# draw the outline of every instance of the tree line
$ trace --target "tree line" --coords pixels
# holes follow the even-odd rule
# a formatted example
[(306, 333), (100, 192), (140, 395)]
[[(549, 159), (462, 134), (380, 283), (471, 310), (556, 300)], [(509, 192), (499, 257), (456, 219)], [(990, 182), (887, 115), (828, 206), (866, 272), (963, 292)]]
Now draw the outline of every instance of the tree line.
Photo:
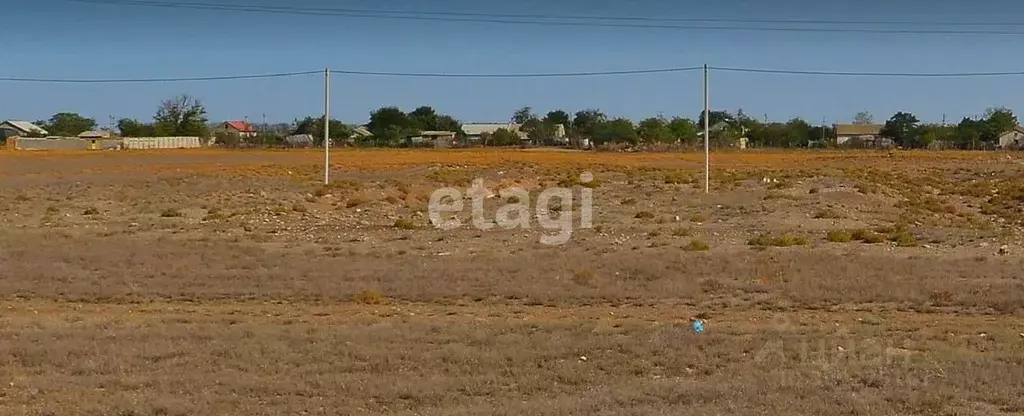
[[(563, 110), (552, 110), (540, 115), (528, 106), (514, 111), (509, 120), (517, 129), (502, 129), (484, 134), (481, 145), (502, 146), (523, 144), (523, 136), (534, 145), (580, 145), (585, 139), (595, 146), (610, 145), (647, 145), (664, 144), (695, 146), (701, 145), (704, 120), (703, 111), (695, 118), (657, 116), (644, 119), (636, 123), (626, 118), (609, 116), (597, 109), (585, 109), (573, 113)], [(224, 133), (212, 134), (215, 126), (210, 124), (205, 106), (195, 97), (182, 95), (161, 102), (151, 121), (124, 118), (117, 121), (117, 129), (123, 137), (186, 136), (215, 137), (216, 143), (229, 146), (256, 145), (278, 146), (286, 144), (286, 136), (307, 134), (313, 137), (312, 145), (323, 145), (323, 116), (311, 116), (285, 123), (258, 125), (256, 137), (241, 137)], [(1007, 108), (993, 107), (977, 118), (966, 117), (954, 125), (923, 123), (912, 113), (899, 111), (881, 124), (880, 135), (891, 139), (894, 145), (906, 148), (928, 148), (939, 142), (950, 148), (971, 149), (990, 147), (1004, 133), (1018, 126), (1017, 117)], [(371, 112), (368, 123), (360, 128), (332, 118), (329, 129), (332, 143), (371, 147), (399, 147), (412, 145), (409, 139), (426, 131), (450, 131), (463, 138), (462, 123), (453, 116), (440, 113), (429, 106), (420, 106), (409, 112), (393, 106), (385, 106)], [(735, 112), (715, 110), (709, 112), (708, 123), (711, 128), (710, 144), (716, 147), (733, 146), (742, 136), (750, 147), (778, 147), (835, 146), (835, 132), (832, 126), (813, 125), (798, 117), (784, 122), (771, 122), (750, 117), (741, 110)], [(96, 120), (74, 113), (63, 112), (36, 122), (54, 136), (74, 136), (97, 128)], [(852, 124), (874, 124), (872, 114), (860, 111), (853, 117)]]

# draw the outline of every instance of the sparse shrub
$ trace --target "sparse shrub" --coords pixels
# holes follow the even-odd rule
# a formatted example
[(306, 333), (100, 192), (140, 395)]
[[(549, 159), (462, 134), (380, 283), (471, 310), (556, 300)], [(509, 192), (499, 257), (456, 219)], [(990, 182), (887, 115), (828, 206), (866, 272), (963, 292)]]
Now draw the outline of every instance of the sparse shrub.
[(161, 212), (161, 217), (167, 218), (182, 217), (183, 215), (178, 209), (172, 208), (168, 208)]
[(843, 230), (834, 230), (827, 233), (827, 241), (837, 243), (846, 243), (854, 240), (850, 232)]
[(369, 198), (361, 197), (353, 197), (346, 201), (346, 208), (351, 208), (359, 206), (370, 202)]
[(635, 200), (637, 199), (630, 197), (624, 198), (621, 202), (622, 205), (635, 205), (637, 201)]
[(292, 211), (300, 213), (305, 213), (309, 211), (307, 207), (304, 204), (296, 202), (292, 207)]
[(576, 284), (583, 286), (591, 285), (595, 277), (593, 272), (587, 269), (582, 269), (574, 272), (572, 277), (572, 281)]
[(680, 228), (675, 229), (672, 233), (673, 236), (678, 237), (689, 237), (693, 235), (692, 230), (689, 229), (684, 227), (680, 227)]
[(683, 173), (679, 172), (675, 172), (664, 175), (664, 183), (669, 184), (686, 184), (691, 182), (689, 177)]
[(895, 242), (897, 246), (902, 247), (913, 247), (918, 245), (918, 241), (914, 235), (908, 232), (904, 231), (905, 232), (898, 232), (890, 236), (890, 241)]
[(820, 192), (819, 188), (815, 187), (813, 187), (809, 189), (808, 193), (811, 194), (816, 194)]
[(786, 247), (802, 245), (806, 245), (810, 243), (805, 237), (801, 236), (784, 235), (778, 236), (760, 235), (748, 241), (748, 245), (763, 247)]
[(812, 218), (819, 219), (837, 219), (845, 217), (840, 213), (832, 209), (826, 208), (816, 211)]
[(48, 207), (47, 205), (46, 212), (48, 214), (56, 214), (60, 212), (60, 209), (57, 207), (53, 205), (49, 205)]
[(31, 200), (32, 199), (28, 196), (24, 194), (20, 194), (15, 197), (15, 198), (16, 201), (21, 202), (26, 202)]
[(654, 214), (648, 211), (640, 211), (635, 214), (634, 218), (639, 219), (651, 219), (656, 218)]
[(83, 215), (89, 216), (93, 215), (97, 215), (101, 213), (100, 212), (97, 208), (93, 207), (88, 207), (83, 211)]
[(506, 199), (506, 203), (511, 204), (516, 204), (520, 202), (520, 198), (518, 196), (514, 195), (511, 196)]
[(315, 190), (313, 194), (316, 197), (321, 198), (326, 196), (330, 194), (330, 191), (328, 187), (324, 186), (322, 186)]
[(704, 215), (700, 214), (694, 214), (690, 219), (691, 222), (696, 223), (703, 223), (707, 221), (707, 219)]
[(648, 237), (657, 237), (661, 235), (660, 231), (656, 231), (656, 230), (648, 233)]
[(377, 305), (386, 303), (387, 299), (380, 291), (372, 289), (367, 289), (357, 294), (353, 297), (353, 301), (357, 303), (371, 305)]
[(855, 185), (855, 189), (859, 192), (863, 194), (873, 194), (879, 192), (879, 186), (875, 184), (871, 183), (864, 182), (860, 182)]
[(417, 229), (418, 227), (412, 220), (406, 219), (397, 219), (393, 227), (397, 228), (407, 230)]
[(785, 192), (777, 191), (768, 191), (762, 200), (784, 199), (789, 200), (799, 200), (800, 197)]
[(694, 239), (682, 248), (685, 251), (706, 251), (710, 249), (708, 243), (702, 240)]
[(885, 241), (885, 236), (876, 232), (871, 231), (869, 230), (859, 229), (854, 231), (851, 236), (853, 240), (860, 241), (869, 244), (876, 244), (881, 243)]
[(934, 303), (941, 306), (944, 305), (948, 305), (952, 303), (954, 299), (953, 293), (948, 291), (933, 291), (930, 295), (930, 300)]

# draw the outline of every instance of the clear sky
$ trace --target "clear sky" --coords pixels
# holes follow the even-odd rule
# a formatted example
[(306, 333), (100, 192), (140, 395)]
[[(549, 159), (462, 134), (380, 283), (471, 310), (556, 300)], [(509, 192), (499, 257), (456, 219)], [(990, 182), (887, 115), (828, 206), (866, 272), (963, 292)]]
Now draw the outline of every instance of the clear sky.
[[(603, 71), (704, 65), (802, 70), (892, 72), (959, 72), (1024, 71), (1024, 35), (763, 32), (509, 25), (491, 23), (363, 19), (340, 16), (293, 15), (79, 3), (62, 0), (0, 0), (4, 6), (0, 37), (3, 54), (0, 77), (73, 78), (137, 78), (211, 76), (331, 69), (403, 72), (504, 73)], [(428, 104), (465, 122), (507, 120), (515, 109), (528, 104), (536, 110), (598, 108), (610, 115), (639, 119), (654, 115), (697, 117), (702, 108), (702, 73), (696, 72), (566, 79), (447, 79), (333, 75), (332, 115), (350, 123), (363, 123), (374, 108), (393, 104), (407, 110)], [(1024, 113), (1024, 77), (958, 78), (905, 78), (839, 77), (711, 72), (711, 107), (777, 120), (802, 117), (812, 123), (848, 122), (858, 110), (869, 110), (877, 122), (902, 109), (931, 122), (980, 114), (988, 107), (1001, 105)], [(503, 2), (479, 0), (336, 0), (219, 0), (215, 3), (303, 8), (320, 7), (455, 12), (551, 14), (695, 18), (1003, 22), (1015, 20), (1024, 13), (1024, 1), (897, 0), (736, 0), (706, 1), (660, 0), (525, 0)], [(323, 112), (322, 76), (311, 75), (293, 78), (149, 84), (94, 84), (0, 83), (0, 119), (43, 119), (56, 112), (73, 111), (95, 118), (103, 126), (113, 117), (150, 118), (160, 100), (186, 92), (205, 102), (212, 120), (237, 119), (283, 121)], [(1024, 30), (1024, 25), (992, 28), (906, 25), (830, 25), (800, 27)]]

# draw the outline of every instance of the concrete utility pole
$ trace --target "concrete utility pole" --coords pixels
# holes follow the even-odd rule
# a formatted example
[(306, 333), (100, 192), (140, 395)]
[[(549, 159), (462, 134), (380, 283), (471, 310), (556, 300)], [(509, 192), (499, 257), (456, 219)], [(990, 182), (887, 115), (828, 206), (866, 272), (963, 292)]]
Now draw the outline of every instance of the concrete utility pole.
[(705, 194), (709, 193), (709, 142), (710, 138), (709, 129), (709, 103), (708, 66), (704, 64), (704, 135), (705, 165)]
[(324, 183), (325, 185), (329, 184), (330, 145), (329, 132), (330, 110), (330, 72), (329, 68), (326, 68), (324, 73), (325, 77), (324, 92), (324, 158)]

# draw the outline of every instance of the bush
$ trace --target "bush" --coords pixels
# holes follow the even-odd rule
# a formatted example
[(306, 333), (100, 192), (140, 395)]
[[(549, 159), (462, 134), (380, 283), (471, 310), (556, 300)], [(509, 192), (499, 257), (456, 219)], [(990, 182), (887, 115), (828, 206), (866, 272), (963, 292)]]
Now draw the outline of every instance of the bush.
[(701, 240), (693, 239), (686, 245), (683, 248), (684, 251), (706, 251), (710, 248), (707, 242)]
[(759, 247), (786, 247), (802, 245), (806, 245), (810, 243), (805, 237), (786, 235), (772, 237), (768, 235), (761, 235), (748, 241), (748, 245)]
[(639, 219), (651, 219), (656, 218), (654, 214), (648, 211), (641, 211), (637, 213), (636, 213), (634, 217), (634, 218)]
[(412, 220), (406, 219), (398, 219), (393, 226), (400, 229), (409, 230), (417, 229), (418, 227)]
[(180, 211), (174, 208), (167, 208), (161, 213), (161, 217), (168, 218), (178, 217), (182, 217), (183, 215)]
[(829, 242), (840, 243), (846, 243), (854, 240), (850, 232), (843, 230), (835, 230), (833, 231), (829, 231), (827, 235), (827, 239)]
[(898, 232), (890, 236), (890, 241), (895, 242), (897, 246), (902, 247), (913, 247), (918, 245), (916, 237), (908, 232), (904, 231), (905, 232)]
[(381, 304), (386, 303), (386, 297), (380, 292), (376, 290), (364, 290), (353, 297), (353, 299), (356, 303), (373, 305), (377, 305)]
[(688, 229), (689, 228), (680, 227), (673, 231), (672, 235), (676, 237), (688, 237), (692, 235), (692, 230)]
[(855, 231), (854, 231), (851, 237), (854, 240), (860, 241), (869, 244), (874, 244), (881, 243), (885, 241), (884, 235), (872, 231), (860, 229)]

